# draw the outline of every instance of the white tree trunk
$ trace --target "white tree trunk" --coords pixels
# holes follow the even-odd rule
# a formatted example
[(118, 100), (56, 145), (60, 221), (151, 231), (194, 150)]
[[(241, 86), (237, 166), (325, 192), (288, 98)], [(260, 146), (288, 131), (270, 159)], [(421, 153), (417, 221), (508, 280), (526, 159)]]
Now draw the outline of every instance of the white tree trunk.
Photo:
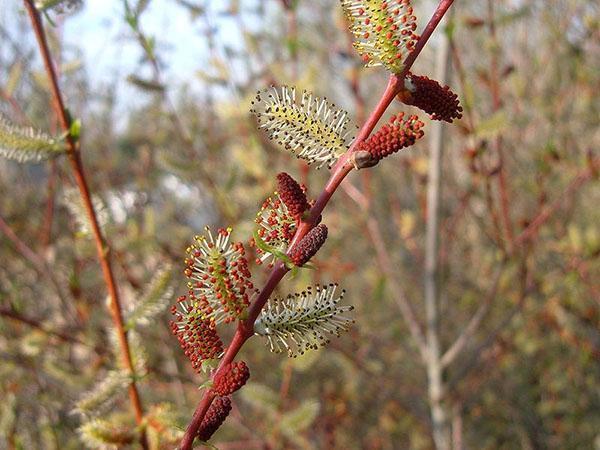
[[(444, 387), (439, 330), (439, 292), (438, 269), (439, 227), (439, 209), (441, 185), (441, 168), (444, 143), (442, 122), (436, 121), (431, 124), (431, 144), (428, 169), (426, 237), (425, 248), (425, 277), (424, 281), (426, 320), (426, 338), (428, 353), (427, 364), (428, 392), (432, 425), (432, 432), (435, 445), (437, 450), (450, 450), (451, 444), (448, 415), (443, 403)], [(445, 33), (441, 38), (438, 50), (436, 64), (436, 78), (443, 86), (447, 82), (450, 60), (449, 41)]]

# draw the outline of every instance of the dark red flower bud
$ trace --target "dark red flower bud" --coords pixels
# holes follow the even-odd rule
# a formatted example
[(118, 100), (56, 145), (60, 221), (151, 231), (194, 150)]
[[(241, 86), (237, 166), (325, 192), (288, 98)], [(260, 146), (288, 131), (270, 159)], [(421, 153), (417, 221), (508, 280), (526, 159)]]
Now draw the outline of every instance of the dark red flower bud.
[(428, 113), (433, 120), (443, 120), (450, 123), (455, 119), (461, 119), (463, 109), (459, 104), (458, 96), (450, 90), (449, 86), (442, 86), (436, 81), (424, 76), (417, 76), (409, 73), (405, 81), (405, 88), (398, 96), (399, 100), (408, 105), (414, 106)]
[(231, 409), (231, 401), (229, 397), (216, 397), (207, 411), (205, 416), (201, 423), (198, 433), (198, 438), (203, 441), (208, 441), (222, 424), (228, 415)]
[(231, 394), (240, 389), (248, 381), (250, 374), (249, 369), (245, 362), (241, 361), (229, 364), (225, 371), (215, 378), (213, 388), (216, 393), (222, 396), (226, 396)]
[(319, 224), (319, 225), (311, 229), (302, 239), (290, 254), (289, 256), (296, 266), (302, 266), (313, 257), (324, 243), (328, 234), (328, 228), (323, 224)]
[(310, 208), (304, 191), (302, 188), (289, 174), (282, 172), (277, 175), (277, 191), (279, 196), (291, 215), (296, 218), (299, 218), (303, 212)]
[(422, 130), (423, 124), (414, 114), (405, 119), (404, 112), (397, 115), (391, 117), (388, 123), (384, 125), (374, 134), (366, 140), (359, 143), (357, 147), (357, 151), (365, 151), (370, 153), (375, 161), (379, 161), (385, 157), (397, 152), (401, 149), (412, 145), (425, 134)]

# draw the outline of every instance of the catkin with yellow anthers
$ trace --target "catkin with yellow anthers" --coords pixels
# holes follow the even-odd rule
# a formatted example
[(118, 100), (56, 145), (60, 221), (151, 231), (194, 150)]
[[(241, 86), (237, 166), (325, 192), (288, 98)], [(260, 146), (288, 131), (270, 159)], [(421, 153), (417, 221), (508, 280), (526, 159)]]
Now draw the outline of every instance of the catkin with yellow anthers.
[(266, 338), (271, 351), (276, 353), (287, 352), (288, 356), (295, 357), (304, 353), (308, 350), (316, 349), (327, 344), (331, 336), (339, 336), (343, 331), (347, 331), (354, 321), (343, 314), (353, 310), (353, 306), (342, 306), (338, 304), (344, 295), (345, 291), (336, 296), (337, 283), (324, 286), (317, 286), (314, 290), (310, 287), (302, 292), (290, 295), (283, 299), (270, 300), (266, 305), (254, 327), (255, 333)]
[(400, 73), (403, 69), (407, 55), (413, 50), (418, 38), (416, 32), (416, 20), (410, 0), (383, 1), (379, 0), (340, 0), (350, 24), (350, 28), (355, 38), (354, 46), (362, 57), (367, 66), (384, 66), (393, 73)]
[(284, 86), (280, 88), (273, 88), (257, 92), (256, 98), (252, 103), (251, 112), (255, 114), (258, 120), (259, 126), (267, 131), (270, 139), (275, 141), (286, 150), (311, 164), (315, 164), (319, 167), (326, 166), (331, 167), (339, 157), (348, 149), (351, 139), (348, 127), (350, 120), (347, 112), (337, 108), (325, 98), (320, 98), (306, 91), (298, 92), (292, 87)]

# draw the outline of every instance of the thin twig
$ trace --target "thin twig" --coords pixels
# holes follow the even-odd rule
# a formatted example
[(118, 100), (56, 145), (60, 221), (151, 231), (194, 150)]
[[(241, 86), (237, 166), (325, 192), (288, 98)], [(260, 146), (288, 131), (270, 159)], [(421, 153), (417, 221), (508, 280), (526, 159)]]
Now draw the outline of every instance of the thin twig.
[[(495, 152), (498, 158), (498, 185), (500, 200), (500, 205), (501, 215), (506, 235), (508, 246), (508, 251), (512, 252), (514, 239), (509, 205), (511, 201), (506, 176), (506, 163), (501, 135), (497, 135), (494, 139), (492, 143)], [(491, 54), (489, 75), (490, 79), (489, 86), (492, 99), (492, 112), (498, 112), (502, 106), (500, 87), (498, 53), (492, 50)], [(494, 14), (494, 0), (488, 0), (488, 29), (492, 43), (497, 43), (497, 37)]]
[[(565, 200), (576, 193), (583, 185), (593, 177), (595, 171), (594, 167), (590, 167), (581, 172), (572, 180), (564, 191), (551, 203), (540, 212), (521, 233), (514, 240), (516, 246), (521, 246), (533, 238), (543, 224), (545, 224), (562, 205)], [(600, 159), (596, 159), (590, 163), (594, 166), (600, 165)]]
[(447, 367), (461, 354), (472, 339), (492, 305), (497, 295), (500, 280), (505, 267), (505, 261), (497, 268), (493, 278), (492, 287), (466, 326), (454, 342), (443, 355), (441, 359), (441, 363), (443, 367)]
[(0, 233), (4, 234), (13, 244), (17, 252), (25, 258), (33, 267), (40, 276), (47, 278), (59, 299), (66, 315), (77, 322), (77, 314), (73, 306), (67, 297), (58, 281), (49, 266), (47, 261), (41, 256), (33, 250), (24, 242), (20, 239), (4, 219), (0, 215)]
[(6, 317), (18, 322), (20, 322), (39, 330), (48, 335), (54, 336), (67, 343), (78, 344), (89, 347), (90, 345), (76, 337), (63, 332), (47, 328), (44, 324), (35, 319), (26, 316), (15, 311), (11, 308), (0, 306), (0, 316)]
[[(122, 362), (125, 368), (131, 373), (132, 377), (129, 387), (129, 395), (137, 423), (142, 425), (144, 413), (135, 379), (135, 373), (131, 353), (123, 320), (119, 294), (110, 260), (110, 248), (101, 231), (97, 216), (92, 203), (90, 191), (81, 158), (79, 143), (70, 133), (71, 125), (71, 118), (65, 106), (56, 71), (47, 41), (41, 17), (34, 4), (33, 0), (24, 0), (25, 6), (30, 17), (31, 21), (50, 82), (54, 107), (59, 119), (61, 127), (66, 133), (66, 140), (68, 157), (76, 183), (79, 189), (84, 206), (89, 220), (105, 282), (107, 287), (110, 299), (109, 307), (118, 338)], [(146, 432), (142, 432), (141, 443), (143, 448), (147, 448)]]
[(389, 284), (391, 289), (394, 294), (393, 297), (409, 330), (412, 338), (415, 342), (419, 350), (422, 360), (426, 361), (428, 353), (428, 349), (424, 334), (415, 312), (394, 272), (395, 265), (392, 261), (387, 250), (387, 247), (383, 240), (378, 221), (371, 217), (367, 220), (367, 226), (371, 240), (376, 251), (379, 266), (386, 276), (386, 280)]
[(508, 328), (514, 318), (522, 309), (526, 299), (532, 289), (530, 286), (524, 286), (521, 290), (521, 294), (516, 304), (508, 311), (500, 322), (481, 342), (470, 354), (467, 360), (452, 376), (447, 383), (447, 391), (452, 391), (462, 379), (478, 366), (484, 351), (494, 343), (500, 334)]

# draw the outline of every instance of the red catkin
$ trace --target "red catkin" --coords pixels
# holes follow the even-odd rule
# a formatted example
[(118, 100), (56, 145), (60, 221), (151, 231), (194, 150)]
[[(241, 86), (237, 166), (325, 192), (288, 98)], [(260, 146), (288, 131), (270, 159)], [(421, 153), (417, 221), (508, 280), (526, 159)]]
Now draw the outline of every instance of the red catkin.
[(323, 224), (319, 224), (319, 225), (311, 229), (302, 239), (289, 255), (290, 258), (296, 266), (302, 266), (312, 258), (318, 251), (324, 243), (328, 234), (328, 228)]
[(277, 191), (281, 199), (287, 208), (290, 214), (297, 219), (309, 208), (309, 205), (304, 191), (302, 188), (289, 174), (282, 172), (277, 175)]
[(231, 410), (231, 401), (229, 397), (217, 397), (212, 403), (200, 425), (197, 437), (203, 441), (208, 441), (222, 424)]
[(450, 90), (449, 86), (443, 86), (436, 81), (425, 76), (419, 76), (409, 73), (405, 81), (405, 89), (398, 96), (399, 100), (408, 105), (414, 106), (428, 113), (433, 120), (442, 120), (450, 123), (455, 119), (461, 119), (463, 109), (459, 103), (458, 96)]
[(230, 363), (225, 371), (215, 378), (213, 388), (216, 393), (222, 396), (226, 396), (231, 394), (240, 389), (247, 381), (250, 375), (249, 368), (244, 361)]
[(357, 150), (369, 152), (376, 161), (397, 152), (401, 149), (411, 146), (420, 138), (424, 135), (422, 128), (424, 124), (414, 114), (405, 118), (405, 113), (400, 113), (394, 116), (374, 134), (364, 141), (358, 144)]
[(177, 338), (181, 347), (197, 373), (201, 371), (202, 362), (208, 359), (213, 359), (218, 358), (223, 351), (223, 344), (217, 332), (214, 321), (209, 320), (193, 314), (194, 306), (188, 302), (186, 296), (180, 296), (177, 304), (171, 307), (171, 312), (174, 316), (176, 320), (170, 322), (171, 331)]

